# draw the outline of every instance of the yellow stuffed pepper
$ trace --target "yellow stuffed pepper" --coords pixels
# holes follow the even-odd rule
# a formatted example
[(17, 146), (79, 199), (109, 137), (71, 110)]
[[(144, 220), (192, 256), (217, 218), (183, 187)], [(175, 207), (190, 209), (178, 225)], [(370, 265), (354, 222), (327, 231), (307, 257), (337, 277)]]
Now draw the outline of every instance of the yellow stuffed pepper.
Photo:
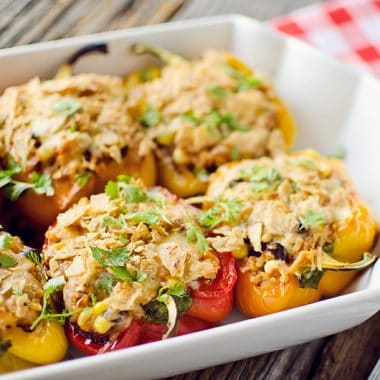
[(125, 102), (125, 90), (122, 78), (97, 74), (63, 75), (62, 71), (54, 80), (42, 81), (36, 78), (23, 85), (6, 89), (0, 100), (0, 184), (6, 197), (16, 202), (16, 206), (26, 218), (35, 225), (45, 228), (54, 221), (58, 213), (66, 209), (83, 196), (102, 191), (107, 181), (121, 174), (127, 174), (140, 177), (147, 185), (153, 185), (155, 181), (155, 163), (150, 144), (144, 133), (143, 128), (134, 122), (128, 114)]
[(52, 315), (53, 308), (50, 302), (50, 297), (60, 286), (56, 280), (47, 282), (44, 274), (40, 257), (38, 253), (23, 245), (19, 238), (10, 235), (2, 231), (0, 235), (0, 373), (29, 368), (38, 365), (52, 363), (61, 360), (65, 356), (68, 345), (63, 328), (54, 319), (63, 315)]
[(186, 197), (202, 193), (206, 190), (210, 174), (221, 164), (241, 158), (253, 158), (267, 155), (272, 156), (286, 151), (293, 141), (295, 130), (291, 115), (275, 93), (271, 84), (264, 76), (253, 72), (229, 53), (218, 51), (206, 51), (199, 60), (189, 61), (164, 49), (138, 45), (133, 46), (133, 51), (139, 54), (150, 53), (159, 57), (165, 64), (161, 70), (149, 68), (126, 77), (126, 85), (128, 89), (127, 102), (129, 111), (146, 129), (147, 133), (156, 144), (159, 164), (159, 177), (162, 184), (179, 196)]
[[(215, 249), (231, 251), (237, 259), (238, 275), (236, 290), (237, 307), (247, 316), (254, 317), (292, 308), (316, 301), (322, 297), (338, 295), (359, 271), (374, 262), (376, 257), (366, 252), (373, 246), (376, 233), (376, 223), (371, 213), (355, 191), (342, 162), (321, 156), (311, 150), (280, 156), (274, 159), (266, 158), (229, 163), (219, 168), (213, 177), (207, 192), (206, 200), (214, 202), (213, 207), (206, 211), (211, 217), (219, 208), (225, 217), (213, 224), (205, 218), (204, 227), (209, 226), (215, 236), (212, 244)], [(234, 204), (239, 211), (234, 220), (228, 217), (226, 204)]]

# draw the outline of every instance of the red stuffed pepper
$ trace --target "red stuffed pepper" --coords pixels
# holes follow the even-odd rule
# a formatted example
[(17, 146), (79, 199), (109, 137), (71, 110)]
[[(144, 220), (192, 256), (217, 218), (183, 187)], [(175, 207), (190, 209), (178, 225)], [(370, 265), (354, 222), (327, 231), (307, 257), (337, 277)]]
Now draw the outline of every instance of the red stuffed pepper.
[(230, 313), (233, 303), (233, 289), (236, 279), (236, 274), (233, 256), (228, 253), (218, 253), (213, 250), (199, 224), (200, 211), (188, 205), (162, 188), (145, 189), (140, 183), (122, 175), (118, 180), (109, 182), (104, 193), (83, 199), (69, 210), (58, 216), (57, 221), (47, 232), (44, 250), (45, 263), (51, 277), (63, 276), (66, 282), (62, 292), (62, 303), (70, 317), (67, 322), (67, 330), (70, 339), (79, 349), (88, 354), (95, 354), (159, 340), (208, 328), (219, 322)]

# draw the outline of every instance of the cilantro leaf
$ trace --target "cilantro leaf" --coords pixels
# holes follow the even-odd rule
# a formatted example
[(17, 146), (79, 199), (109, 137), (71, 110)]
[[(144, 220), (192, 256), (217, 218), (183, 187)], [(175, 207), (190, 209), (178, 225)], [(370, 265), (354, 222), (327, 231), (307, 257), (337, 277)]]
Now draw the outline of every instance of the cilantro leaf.
[(10, 247), (12, 238), (11, 237), (8, 233), (2, 233), (4, 234), (0, 235), (0, 249), (9, 249)]
[(45, 283), (43, 287), (45, 295), (48, 297), (52, 294), (56, 292), (60, 291), (64, 288), (65, 284), (65, 280), (63, 275), (51, 279)]
[(240, 79), (238, 85), (238, 92), (244, 91), (252, 88), (256, 88), (260, 87), (262, 83), (261, 80), (258, 79), (254, 77), (247, 77)]
[(56, 113), (60, 113), (63, 114), (67, 116), (72, 116), (82, 109), (82, 105), (78, 102), (78, 100), (72, 97), (67, 97), (55, 101), (53, 104), (53, 109)]
[(309, 210), (305, 213), (305, 217), (301, 220), (300, 230), (306, 230), (311, 226), (315, 226), (322, 225), (325, 223), (325, 219), (323, 213), (310, 210)]
[(84, 171), (84, 172), (77, 173), (75, 176), (75, 180), (79, 187), (84, 188), (82, 187), (86, 186), (89, 180), (92, 176), (92, 173), (88, 171)]
[(276, 190), (281, 183), (282, 182), (282, 178), (280, 173), (277, 169), (273, 168), (266, 168), (258, 166), (253, 166), (251, 173), (243, 173), (243, 176), (247, 176), (250, 182), (252, 189), (257, 192), (263, 192), (272, 191)]
[(47, 173), (42, 173), (42, 174), (35, 172), (33, 172), (31, 176), (32, 183), (34, 191), (38, 194), (45, 194), (48, 196), (53, 196), (55, 191), (52, 185), (51, 176)]
[(186, 236), (187, 240), (191, 243), (196, 243), (197, 247), (197, 248), (200, 252), (204, 252), (208, 250), (209, 246), (209, 244), (202, 231), (200, 228), (193, 224), (188, 230), (187, 229)]
[(127, 268), (123, 267), (113, 267), (111, 270), (114, 275), (122, 280), (126, 280), (132, 282), (136, 281), (137, 280), (137, 276), (131, 273)]
[(241, 201), (236, 199), (226, 200), (218, 201), (214, 206), (207, 210), (202, 212), (199, 217), (199, 221), (202, 227), (209, 229), (213, 228), (217, 225), (224, 222), (236, 222), (238, 215), (241, 210), (243, 205)]
[(161, 120), (161, 114), (159, 111), (152, 108), (148, 108), (148, 110), (144, 112), (144, 113), (140, 119), (140, 123), (146, 128), (153, 127), (159, 124)]
[(0, 253), (0, 267), (8, 268), (16, 266), (18, 262), (17, 261), (16, 259), (10, 256)]
[(215, 86), (208, 88), (208, 92), (213, 95), (220, 98), (223, 98), (227, 96), (227, 91), (219, 86)]
[(139, 223), (143, 223), (149, 225), (157, 225), (160, 223), (161, 219), (161, 215), (158, 214), (158, 212), (153, 210), (154, 211), (137, 212), (133, 214), (125, 216), (127, 217), (125, 218), (133, 222)]
[(106, 216), (103, 219), (103, 227), (111, 226), (115, 227), (120, 228), (124, 227), (125, 224), (121, 217), (115, 218), (116, 217)]
[(42, 263), (42, 253), (41, 255), (38, 251), (31, 249), (29, 249), (24, 256), (37, 266), (40, 266)]
[(108, 181), (105, 188), (105, 192), (111, 201), (112, 200), (117, 199), (119, 195), (118, 182), (112, 181)]
[(18, 199), (21, 195), (23, 193), (27, 190), (33, 188), (33, 185), (29, 183), (26, 183), (18, 181), (12, 180), (10, 184), (5, 188), (4, 193), (6, 197), (7, 198), (12, 201), (14, 201)]
[(99, 290), (103, 291), (107, 296), (112, 293), (113, 288), (116, 284), (118, 282), (116, 278), (110, 274), (106, 272), (107, 273), (102, 274), (100, 278), (95, 282), (95, 287)]
[(202, 120), (194, 115), (192, 111), (189, 111), (182, 114), (181, 117), (186, 120), (189, 121), (194, 124), (201, 124), (202, 122)]
[(106, 186), (105, 191), (108, 196), (111, 200), (118, 198), (121, 190), (123, 190), (124, 196), (124, 201), (127, 203), (139, 203), (147, 201), (149, 197), (147, 193), (144, 189), (134, 185), (129, 185), (130, 177), (124, 176), (119, 176), (117, 181), (109, 181)]
[(130, 257), (130, 251), (126, 248), (116, 248), (108, 250), (90, 246), (90, 249), (94, 258), (99, 264), (110, 267), (119, 266), (123, 266), (129, 261)]

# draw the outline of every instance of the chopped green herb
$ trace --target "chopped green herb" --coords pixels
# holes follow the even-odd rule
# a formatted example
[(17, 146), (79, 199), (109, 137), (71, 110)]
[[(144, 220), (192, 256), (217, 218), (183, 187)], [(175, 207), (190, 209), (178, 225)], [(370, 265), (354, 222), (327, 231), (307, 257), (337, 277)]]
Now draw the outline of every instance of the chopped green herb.
[(48, 196), (53, 196), (54, 194), (54, 189), (52, 185), (51, 176), (47, 173), (42, 173), (42, 174), (35, 172), (33, 172), (31, 176), (32, 183), (34, 191), (38, 194), (45, 194)]
[(73, 120), (69, 126), (69, 131), (73, 133), (77, 131), (78, 131), (77, 125), (76, 124)]
[(148, 110), (144, 112), (144, 113), (140, 119), (140, 124), (141, 122), (142, 126), (149, 128), (149, 127), (153, 127), (159, 124), (161, 120), (161, 113), (157, 110), (155, 110), (151, 108), (148, 109)]
[(291, 190), (294, 194), (297, 190), (298, 188), (298, 183), (293, 181), (290, 183)]
[(188, 112), (182, 114), (181, 117), (186, 120), (189, 121), (194, 124), (201, 124), (202, 122), (202, 120), (194, 115), (192, 111), (188, 111)]
[(232, 115), (231, 113), (227, 113), (223, 115), (222, 116), (221, 123), (226, 125), (231, 131), (238, 131), (245, 132), (250, 130), (250, 128), (244, 125), (239, 124), (235, 115)]
[(121, 228), (125, 226), (125, 224), (122, 218), (120, 217), (117, 218), (109, 216), (105, 216), (103, 219), (103, 227), (111, 226), (119, 228)]
[(139, 79), (143, 82), (147, 82), (151, 80), (155, 79), (155, 76), (151, 68), (147, 67), (146, 68), (142, 68), (139, 72)]
[(98, 301), (97, 296), (95, 294), (91, 292), (92, 293), (89, 293), (93, 307)]
[(345, 148), (343, 147), (338, 147), (335, 153), (329, 155), (329, 157), (334, 158), (338, 158), (336, 159), (342, 160), (346, 158), (347, 152)]
[(309, 158), (299, 158), (301, 159), (294, 160), (293, 163), (294, 165), (308, 169), (316, 170), (317, 168), (317, 166), (313, 160)]
[(246, 74), (236, 69), (231, 65), (227, 63), (226, 62), (223, 66), (224, 71), (229, 75), (234, 78), (238, 79), (242, 79), (242, 78), (246, 77)]
[(282, 179), (280, 172), (275, 168), (266, 168), (258, 166), (254, 166), (250, 173), (244, 172), (242, 176), (247, 176), (250, 182), (251, 186), (254, 191), (259, 193), (263, 192), (272, 191), (276, 190), (281, 183)]
[(102, 265), (110, 267), (121, 266), (125, 265), (129, 261), (130, 257), (130, 251), (126, 248), (115, 248), (108, 250), (90, 246), (90, 249), (95, 260)]
[(0, 267), (8, 268), (13, 267), (17, 265), (17, 260), (14, 258), (10, 256), (3, 254), (0, 253)]
[(11, 245), (11, 240), (12, 240), (11, 236), (7, 233), (2, 233), (4, 234), (0, 235), (0, 249), (9, 249)]
[(325, 223), (325, 219), (323, 213), (310, 210), (308, 210), (305, 215), (305, 217), (301, 220), (301, 224), (300, 229), (305, 230), (306, 230), (311, 226), (315, 226), (322, 225)]
[(324, 272), (319, 270), (311, 270), (313, 271), (308, 271), (303, 273), (300, 280), (300, 286), (303, 288), (308, 288), (317, 289)]
[(139, 203), (147, 201), (149, 198), (147, 192), (143, 189), (137, 186), (129, 185), (130, 177), (123, 177), (119, 176), (117, 181), (109, 181), (106, 186), (105, 191), (108, 196), (111, 200), (118, 198), (121, 190), (123, 190), (124, 196), (124, 201), (127, 203)]
[(119, 192), (118, 183), (114, 181), (108, 181), (105, 188), (105, 192), (110, 199), (112, 200), (118, 198), (119, 194)]
[(67, 116), (72, 116), (76, 113), (82, 109), (82, 105), (79, 103), (77, 99), (70, 97), (66, 97), (68, 98), (63, 98), (58, 100), (53, 103), (53, 109), (55, 112), (63, 114)]
[(16, 296), (22, 296), (23, 294), (23, 292), (21, 288), (17, 287), (13, 286), (15, 287), (12, 287), (12, 294)]
[(209, 88), (208, 87), (208, 92), (213, 95), (220, 98), (223, 98), (227, 96), (227, 91), (219, 86), (214, 86)]
[(239, 80), (238, 86), (238, 90), (239, 92), (247, 90), (253, 88), (257, 88), (261, 86), (262, 82), (258, 79), (254, 77), (246, 77)]
[(38, 251), (30, 249), (25, 255), (26, 258), (28, 259), (37, 266), (41, 265), (43, 260), (41, 255)]
[(165, 294), (170, 296), (174, 296), (181, 297), (186, 293), (187, 289), (185, 284), (181, 281), (172, 281), (174, 282), (169, 285), (171, 286), (167, 286), (160, 288), (157, 299), (158, 299), (163, 295)]
[(75, 176), (75, 180), (78, 186), (82, 188), (86, 186), (89, 180), (92, 176), (92, 173), (88, 171), (84, 171), (84, 172), (77, 173)]
[(217, 110), (214, 110), (207, 115), (206, 115), (203, 121), (204, 123), (207, 127), (209, 133), (214, 133), (216, 132), (218, 127), (220, 126), (222, 122), (222, 118), (220, 114)]
[(161, 219), (161, 215), (156, 211), (152, 210), (152, 211), (139, 212), (129, 215), (126, 216), (126, 219), (137, 223), (143, 223), (149, 225), (157, 225), (160, 223)]
[(114, 275), (122, 280), (126, 280), (132, 282), (137, 281), (137, 276), (133, 274), (127, 269), (124, 267), (113, 267), (111, 270)]
[(230, 159), (233, 161), (238, 160), (241, 156), (240, 152), (236, 147), (232, 147), (230, 153)]
[(128, 242), (128, 235), (126, 233), (122, 233), (119, 238), (119, 241), (124, 245), (126, 245)]
[(202, 212), (199, 217), (199, 221), (202, 227), (209, 229), (213, 228), (217, 225), (224, 222), (236, 222), (239, 214), (242, 208), (242, 201), (235, 199), (226, 200), (218, 201), (214, 206), (207, 210)]
[(48, 281), (44, 284), (44, 291), (42, 309), (40, 315), (33, 323), (30, 328), (32, 330), (43, 320), (54, 320), (62, 324), (64, 323), (66, 318), (72, 315), (81, 311), (81, 308), (73, 312), (51, 313), (50, 310), (49, 299), (51, 295), (60, 291), (64, 288), (65, 284), (64, 276), (58, 276), (60, 277), (53, 278)]
[(209, 178), (209, 174), (206, 169), (202, 168), (193, 167), (193, 172), (197, 179), (201, 181), (202, 182), (208, 182)]
[(193, 224), (187, 231), (186, 235), (187, 239), (190, 243), (196, 243), (197, 247), (197, 248), (200, 252), (204, 252), (208, 250), (209, 248), (209, 244), (202, 231), (199, 227)]
[(117, 279), (115, 277), (108, 273), (103, 273), (100, 278), (96, 281), (95, 286), (98, 290), (103, 291), (107, 296), (112, 293), (113, 288), (116, 284), (117, 283)]

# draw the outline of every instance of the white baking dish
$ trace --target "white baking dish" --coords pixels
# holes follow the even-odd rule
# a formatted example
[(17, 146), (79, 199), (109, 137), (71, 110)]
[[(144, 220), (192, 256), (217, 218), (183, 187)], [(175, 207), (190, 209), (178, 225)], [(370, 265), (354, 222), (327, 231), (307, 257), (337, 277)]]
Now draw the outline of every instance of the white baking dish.
[[(225, 49), (230, 50), (250, 65), (271, 75), (280, 95), (290, 107), (298, 124), (297, 148), (312, 147), (323, 153), (330, 153), (343, 144), (348, 153), (346, 161), (357, 187), (380, 219), (380, 83), (373, 78), (364, 76), (328, 58), (297, 40), (279, 35), (254, 20), (240, 16), (221, 16), (207, 19), (186, 21), (113, 32), (9, 49), (0, 51), (0, 88), (24, 82), (36, 74), (46, 79), (53, 75), (59, 65), (78, 49), (91, 43), (106, 42), (111, 52), (107, 56), (93, 55), (83, 58), (76, 67), (78, 72), (87, 71), (117, 74), (123, 74), (146, 63), (147, 58), (136, 57), (128, 54), (130, 44), (138, 42), (160, 45), (189, 57), (196, 56), (207, 48)], [(231, 315), (225, 325), (215, 329), (93, 357), (82, 358), (3, 376), (4, 379), (79, 379), (83, 378), (100, 379), (123, 379), (156, 378), (171, 375), (248, 357), (279, 349), (338, 332), (356, 325), (366, 320), (380, 309), (380, 261), (357, 280), (344, 295), (273, 315), (247, 320), (236, 312)]]

